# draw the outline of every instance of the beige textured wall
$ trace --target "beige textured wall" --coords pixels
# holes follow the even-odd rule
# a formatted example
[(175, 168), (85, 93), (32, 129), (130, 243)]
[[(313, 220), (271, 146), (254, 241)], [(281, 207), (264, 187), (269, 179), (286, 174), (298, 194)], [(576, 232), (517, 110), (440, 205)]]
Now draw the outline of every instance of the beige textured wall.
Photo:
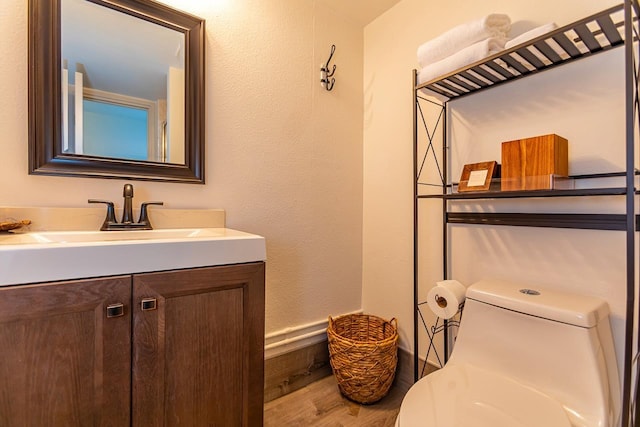
[[(417, 67), (416, 50), (420, 44), (457, 25), (493, 12), (509, 13), (516, 27), (553, 22), (564, 25), (616, 4), (607, 0), (536, 1), (463, 0), (456, 3), (455, 11), (449, 2), (429, 2), (421, 0), (404, 0), (365, 28), (364, 100), (363, 310), (399, 319), (402, 348), (413, 349), (413, 246), (412, 109), (411, 70)], [(500, 160), (500, 141), (557, 132), (570, 140), (570, 173), (617, 170), (624, 168), (622, 147), (624, 143), (622, 49), (590, 60), (584, 60), (548, 73), (452, 103), (455, 112), (449, 117), (452, 126), (453, 154), (461, 160), (452, 165), (454, 181), (458, 179), (463, 164), (489, 160)], [(609, 301), (619, 360), (622, 360), (624, 317), (624, 234), (598, 231), (551, 230), (524, 228), (455, 226), (452, 232), (452, 276), (468, 285), (482, 278), (499, 278), (601, 296)], [(420, 258), (422, 298), (441, 276), (441, 203), (425, 202), (420, 212), (432, 219), (422, 222)], [(574, 210), (621, 212), (621, 205), (611, 198), (595, 200), (581, 200), (578, 207), (567, 200), (552, 204), (541, 200), (512, 203), (492, 201), (454, 207), (463, 210), (516, 211), (530, 209), (541, 211), (569, 212)]]
[[(227, 213), (227, 226), (266, 236), (268, 256), (266, 302), (267, 332), (323, 320), (332, 315), (358, 310), (361, 304), (362, 144), (362, 29), (316, 5), (314, 0), (234, 0), (202, 1), (165, 0), (170, 4), (206, 19), (206, 186), (135, 181), (135, 206), (145, 200), (164, 200), (166, 208), (224, 208)], [(27, 2), (23, 0), (3, 0), (0, 4), (0, 104), (1, 153), (0, 158), (0, 206), (85, 206), (88, 198), (112, 199), (120, 205), (123, 181), (37, 176), (27, 175)], [(338, 66), (335, 90), (325, 92), (319, 85), (319, 65), (327, 59), (331, 43), (338, 45), (334, 60)]]

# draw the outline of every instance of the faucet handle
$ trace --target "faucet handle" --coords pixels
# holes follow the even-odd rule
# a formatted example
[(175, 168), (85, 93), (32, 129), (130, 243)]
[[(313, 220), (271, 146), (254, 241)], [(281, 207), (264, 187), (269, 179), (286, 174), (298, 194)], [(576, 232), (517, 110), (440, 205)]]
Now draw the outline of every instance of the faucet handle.
[(101, 200), (93, 199), (89, 199), (87, 203), (99, 203), (107, 205), (107, 211), (105, 219), (100, 229), (102, 231), (106, 230), (109, 224), (117, 223), (115, 216), (115, 212), (114, 203), (110, 201)]
[(150, 221), (148, 217), (148, 211), (147, 206), (152, 205), (163, 205), (163, 202), (159, 201), (153, 201), (151, 202), (145, 202), (141, 203), (140, 214), (139, 220), (138, 223), (140, 224), (144, 224), (149, 227), (148, 228), (148, 229), (152, 229), (152, 227)]

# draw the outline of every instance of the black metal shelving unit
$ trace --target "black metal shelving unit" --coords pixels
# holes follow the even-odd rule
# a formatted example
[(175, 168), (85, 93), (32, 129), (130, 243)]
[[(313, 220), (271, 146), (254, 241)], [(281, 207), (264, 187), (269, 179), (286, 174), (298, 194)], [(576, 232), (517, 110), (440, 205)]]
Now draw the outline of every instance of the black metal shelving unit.
[[(447, 279), (449, 266), (448, 251), (448, 224), (464, 224), (542, 227), (620, 231), (626, 233), (626, 306), (624, 367), (624, 381), (622, 387), (622, 427), (640, 425), (640, 406), (633, 400), (638, 391), (637, 379), (631, 377), (637, 366), (634, 355), (638, 352), (636, 335), (640, 329), (636, 315), (638, 300), (636, 293), (637, 267), (640, 263), (636, 248), (640, 221), (635, 209), (637, 191), (635, 187), (637, 146), (636, 134), (639, 130), (638, 65), (640, 58), (638, 17), (640, 13), (639, 0), (626, 0), (620, 4), (493, 55), (433, 80), (418, 84), (416, 71), (413, 72), (414, 208), (414, 378), (419, 380), (419, 328), (426, 326), (419, 310), (425, 302), (419, 300), (419, 248), (420, 202), (425, 199), (442, 199), (443, 279)], [(617, 177), (624, 178), (624, 186), (562, 190), (515, 191), (493, 191), (478, 193), (455, 193), (457, 184), (451, 182), (448, 169), (447, 117), (450, 109), (449, 101), (474, 94), (488, 89), (617, 48), (625, 48), (625, 142), (626, 158), (625, 171), (577, 176), (575, 180)], [(451, 203), (462, 204), (471, 200), (556, 198), (615, 197), (625, 199), (625, 214), (594, 214), (459, 212), (451, 209)], [(433, 156), (440, 179), (437, 183), (423, 182), (421, 178), (428, 156)], [(441, 109), (430, 132), (423, 110), (423, 103)], [(419, 125), (425, 129), (428, 144), (424, 153), (419, 153)], [(434, 136), (439, 125), (442, 131), (442, 153), (438, 156), (434, 147)], [(444, 325), (444, 361), (449, 354), (447, 332), (448, 328)], [(430, 92), (446, 99), (441, 104), (426, 97)], [(425, 185), (439, 192), (434, 194), (420, 194)]]

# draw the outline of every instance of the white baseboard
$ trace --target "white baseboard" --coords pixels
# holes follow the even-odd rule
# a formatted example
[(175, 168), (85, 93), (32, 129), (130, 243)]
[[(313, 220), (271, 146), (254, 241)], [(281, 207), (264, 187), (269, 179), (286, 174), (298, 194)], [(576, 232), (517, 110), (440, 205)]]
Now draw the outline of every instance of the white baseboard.
[[(277, 356), (307, 347), (322, 341), (326, 340), (326, 331), (328, 324), (328, 319), (282, 329), (265, 335), (265, 359), (270, 359)], [(435, 368), (440, 367), (436, 360), (432, 360), (431, 357), (426, 362)], [(349, 313), (345, 313), (342, 315), (355, 314), (360, 314), (363, 310), (360, 310)], [(401, 345), (402, 349), (413, 357), (413, 352), (405, 348)], [(421, 356), (420, 360), (425, 360)]]
[[(322, 341), (326, 340), (326, 331), (328, 324), (328, 319), (283, 329), (270, 333), (265, 336), (265, 359), (268, 359), (315, 344)], [(360, 314), (363, 310), (358, 310), (347, 314)]]

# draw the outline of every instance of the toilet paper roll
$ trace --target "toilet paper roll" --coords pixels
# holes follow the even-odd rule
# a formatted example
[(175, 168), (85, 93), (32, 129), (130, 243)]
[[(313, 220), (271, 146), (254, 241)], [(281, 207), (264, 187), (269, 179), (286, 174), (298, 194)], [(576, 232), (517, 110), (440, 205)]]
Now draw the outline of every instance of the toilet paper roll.
[(436, 316), (445, 319), (451, 319), (458, 311), (458, 307), (465, 299), (466, 291), (466, 287), (456, 280), (446, 280), (435, 283), (437, 284), (429, 291), (427, 298), (427, 303), (429, 307)]

